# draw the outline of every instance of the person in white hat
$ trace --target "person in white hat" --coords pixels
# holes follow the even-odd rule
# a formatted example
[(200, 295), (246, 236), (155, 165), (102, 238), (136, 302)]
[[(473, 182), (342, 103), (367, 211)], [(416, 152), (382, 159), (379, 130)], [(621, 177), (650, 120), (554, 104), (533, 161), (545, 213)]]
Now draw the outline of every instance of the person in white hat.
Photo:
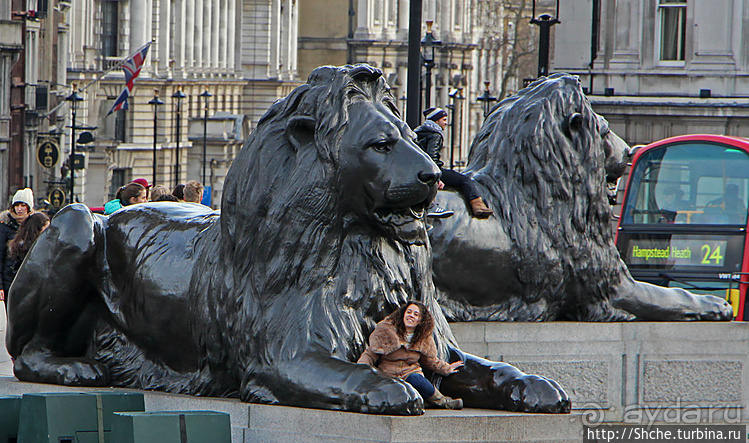
[(0, 212), (0, 277), (0, 299), (4, 300), (12, 280), (12, 271), (8, 257), (7, 245), (15, 236), (20, 224), (34, 212), (34, 198), (33, 191), (29, 188), (25, 188), (17, 191), (11, 200), (11, 207), (7, 210)]

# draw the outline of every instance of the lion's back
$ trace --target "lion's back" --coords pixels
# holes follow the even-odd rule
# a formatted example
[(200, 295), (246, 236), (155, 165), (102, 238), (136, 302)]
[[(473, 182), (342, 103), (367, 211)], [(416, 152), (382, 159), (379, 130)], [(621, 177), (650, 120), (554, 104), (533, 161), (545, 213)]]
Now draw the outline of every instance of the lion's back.
[(480, 194), (496, 214), (486, 221), (471, 220), (463, 204), (452, 218), (434, 223), (441, 226), (430, 234), (433, 243), (435, 282), (450, 304), (457, 305), (455, 311), (463, 310), (463, 319), (502, 319), (526, 321), (576, 317), (578, 313), (564, 311), (578, 309), (580, 299), (594, 303), (607, 300), (610, 283), (618, 278), (617, 270), (621, 269), (610, 228), (610, 209), (603, 190), (605, 183), (605, 158), (602, 139), (599, 131), (600, 117), (594, 112), (575, 77), (567, 75), (554, 75), (536, 82), (516, 95), (501, 102), (487, 118), (471, 147), (466, 173), (476, 182)]
[[(213, 230), (218, 230), (219, 213), (201, 205), (185, 203), (158, 202), (127, 207), (110, 216), (105, 228), (106, 260), (116, 286), (130, 286), (130, 282), (137, 281), (147, 284), (140, 287), (158, 288), (162, 294), (173, 296), (182, 295), (189, 283), (193, 273), (192, 271), (199, 255), (204, 253), (202, 246), (204, 238)], [(140, 266), (130, 266), (135, 262)]]

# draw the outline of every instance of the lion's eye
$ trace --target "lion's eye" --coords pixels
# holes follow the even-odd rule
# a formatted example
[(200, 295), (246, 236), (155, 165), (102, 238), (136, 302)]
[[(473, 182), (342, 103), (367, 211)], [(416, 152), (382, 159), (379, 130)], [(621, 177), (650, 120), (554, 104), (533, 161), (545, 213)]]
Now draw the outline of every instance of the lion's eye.
[(381, 141), (370, 145), (371, 148), (378, 152), (386, 152), (390, 151), (390, 145), (389, 143), (385, 141)]

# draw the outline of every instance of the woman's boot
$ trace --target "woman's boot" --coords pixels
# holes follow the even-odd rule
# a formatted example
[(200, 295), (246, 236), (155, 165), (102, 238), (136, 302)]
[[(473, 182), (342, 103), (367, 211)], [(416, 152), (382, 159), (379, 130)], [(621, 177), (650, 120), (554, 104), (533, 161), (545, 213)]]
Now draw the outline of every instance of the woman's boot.
[(493, 215), (493, 211), (486, 205), (481, 197), (476, 198), (469, 201), (471, 208), (473, 216), (480, 219), (484, 219), (489, 217)]
[(459, 410), (463, 408), (463, 403), (462, 399), (455, 399), (445, 396), (435, 389), (435, 393), (430, 397), (427, 400), (429, 403), (439, 408), (448, 409)]

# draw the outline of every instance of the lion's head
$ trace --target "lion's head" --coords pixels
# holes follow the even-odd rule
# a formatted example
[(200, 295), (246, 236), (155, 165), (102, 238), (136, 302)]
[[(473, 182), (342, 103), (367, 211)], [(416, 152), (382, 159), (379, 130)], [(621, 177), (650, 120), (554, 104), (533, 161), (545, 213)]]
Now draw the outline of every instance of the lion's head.
[[(236, 292), (225, 291), (226, 303), (241, 303), (235, 310), (248, 313), (270, 308), (272, 303), (288, 304), (310, 316), (310, 335), (338, 352), (367, 337), (350, 325), (372, 325), (372, 319), (363, 317), (390, 310), (410, 297), (433, 292), (428, 263), (429, 253), (425, 209), (436, 194), (440, 171), (415, 142), (415, 134), (398, 116), (397, 107), (380, 70), (364, 65), (339, 67), (315, 68), (307, 82), (273, 105), (260, 121), (227, 174), (221, 214), (222, 259), (233, 275), (231, 285), (244, 293), (240, 300)], [(304, 333), (295, 324), (253, 326), (265, 332), (274, 331), (279, 336)], [(348, 320), (329, 320), (333, 327), (314, 317), (339, 311), (351, 316)]]
[(517, 273), (527, 299), (536, 299), (549, 291), (575, 291), (569, 286), (577, 284), (586, 291), (599, 293), (587, 294), (593, 298), (605, 298), (604, 283), (611, 280), (609, 273), (621, 267), (613, 242), (613, 235), (610, 225), (611, 211), (606, 192), (606, 184), (620, 177), (626, 166), (627, 144), (611, 131), (605, 119), (593, 111), (575, 76), (557, 74), (535, 82), (525, 89), (495, 106), (472, 144), (468, 171), (488, 192), (487, 198), (494, 208), (499, 208), (498, 216), (513, 243), (513, 260), (521, 264)]
[[(425, 208), (435, 195), (439, 171), (415, 144), (413, 131), (399, 117), (397, 108), (381, 71), (366, 65), (342, 67), (321, 67), (314, 70), (306, 84), (296, 89), (287, 97), (274, 104), (261, 120), (238, 157), (226, 180), (227, 186), (221, 213), (241, 217), (248, 212), (272, 213), (290, 218), (286, 222), (314, 220), (318, 222), (331, 222), (345, 214), (351, 222), (365, 220), (399, 241), (410, 244), (423, 244), (426, 240)], [(228, 225), (229, 233), (234, 232), (236, 226)], [(267, 183), (259, 188), (255, 183)]]

